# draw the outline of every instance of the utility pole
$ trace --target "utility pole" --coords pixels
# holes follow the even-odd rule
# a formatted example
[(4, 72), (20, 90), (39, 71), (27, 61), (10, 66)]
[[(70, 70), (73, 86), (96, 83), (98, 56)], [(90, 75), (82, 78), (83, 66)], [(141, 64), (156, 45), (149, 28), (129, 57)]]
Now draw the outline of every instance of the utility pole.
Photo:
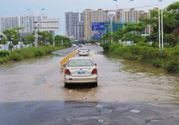
[(159, 51), (161, 48), (161, 29), (160, 31), (161, 27), (159, 26), (161, 26), (160, 22), (161, 22), (160, 18), (161, 20), (160, 15), (161, 15), (160, 12), (161, 12), (160, 9), (160, 3), (159, 1), (158, 12), (158, 25), (159, 39)]
[(55, 48), (55, 39), (53, 35), (53, 45)]
[(35, 33), (35, 47), (38, 47), (38, 25), (37, 27), (38, 23), (37, 21), (34, 21), (34, 27), (35, 31), (34, 29)]
[(162, 4), (162, 0), (159, 0), (158, 14), (158, 19), (159, 23), (158, 21), (159, 25), (158, 23), (159, 31), (159, 50), (163, 50), (164, 46), (164, 34), (163, 21), (163, 13)]
[(63, 42), (63, 38), (62, 41), (62, 47), (64, 43)]

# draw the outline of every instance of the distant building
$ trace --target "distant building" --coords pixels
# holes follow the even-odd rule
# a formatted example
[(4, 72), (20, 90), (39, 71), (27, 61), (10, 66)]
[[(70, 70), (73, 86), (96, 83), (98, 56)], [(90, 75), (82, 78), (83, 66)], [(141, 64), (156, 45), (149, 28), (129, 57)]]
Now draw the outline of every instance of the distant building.
[(84, 16), (84, 39), (87, 40), (91, 40), (91, 37), (95, 36), (93, 35), (99, 32), (96, 31), (92, 31), (91, 26), (92, 28), (92, 22), (107, 22), (108, 17), (106, 16), (105, 15), (105, 11), (101, 9), (95, 10), (87, 9), (83, 12)]
[[(126, 10), (119, 9), (121, 10), (106, 10), (100, 9), (96, 10), (88, 9), (84, 10), (83, 13), (78, 13), (70, 12), (66, 13), (66, 28), (67, 36), (71, 38), (73, 40), (90, 40), (94, 38), (95, 36), (97, 37), (103, 33), (108, 32), (114, 32), (118, 30), (119, 28), (123, 28), (124, 27), (124, 23), (138, 23), (141, 21), (138, 19), (143, 18), (150, 18), (150, 14), (151, 13), (147, 12), (136, 10), (132, 8), (132, 9), (126, 11)], [(105, 31), (92, 31), (92, 23), (94, 23), (95, 22), (104, 22), (105, 24)], [(149, 25), (147, 25), (145, 31), (144, 29), (143, 34), (151, 34), (151, 26)]]
[(39, 29), (41, 31), (46, 31), (50, 32), (54, 35), (55, 35), (55, 31), (59, 30), (59, 24), (60, 26), (59, 21), (59, 19), (42, 19), (41, 21), (37, 22), (39, 25), (40, 26), (36, 28)]
[(75, 40), (82, 41), (84, 40), (84, 22), (82, 21), (78, 23), (75, 27)]
[[(117, 31), (119, 28), (123, 28), (124, 27), (123, 23), (119, 22), (112, 22), (112, 28), (113, 32)], [(105, 25), (105, 30), (106, 28), (105, 33), (106, 33), (110, 32), (111, 28), (110, 30), (110, 22), (106, 22)]]
[(82, 12), (80, 15), (80, 21), (84, 21), (84, 14)]
[(140, 11), (133, 9), (128, 10), (130, 11), (125, 11), (124, 14), (125, 14), (123, 22), (130, 23), (139, 23), (139, 18), (146, 18), (150, 17), (150, 14), (148, 12)]
[(71, 12), (67, 12), (65, 15), (66, 28), (67, 36), (71, 38), (73, 40), (77, 39), (74, 37), (78, 35), (74, 33), (76, 33), (75, 28), (79, 22), (79, 13), (77, 12), (78, 13)]
[(5, 30), (10, 29), (8, 30), (18, 27), (20, 27), (20, 21), (19, 23), (20, 17), (1, 17), (0, 19), (0, 23), (1, 27), (0, 25), (1, 29), (1, 33), (2, 32)]
[(20, 30), (20, 33), (23, 34), (32, 34), (33, 30), (34, 32), (35, 27), (41, 31), (48, 31), (53, 33), (58, 30), (59, 30), (59, 19), (49, 19), (48, 16), (42, 15), (39, 16), (35, 15), (24, 15), (26, 16), (10, 17), (1, 17), (0, 20), (1, 28), (1, 32), (5, 31), (3, 30), (12, 29), (18, 27), (24, 27), (24, 29)]

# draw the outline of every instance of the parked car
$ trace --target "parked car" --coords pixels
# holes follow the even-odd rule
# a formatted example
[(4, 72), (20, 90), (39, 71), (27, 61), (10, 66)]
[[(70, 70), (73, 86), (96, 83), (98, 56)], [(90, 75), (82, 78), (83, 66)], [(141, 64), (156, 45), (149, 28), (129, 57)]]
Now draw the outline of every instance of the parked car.
[(68, 84), (81, 84), (90, 83), (94, 85), (95, 86), (99, 85), (98, 84), (98, 73), (96, 65), (91, 58), (87, 57), (73, 57), (75, 58), (70, 58), (65, 66), (64, 79), (64, 85), (66, 88)]
[(89, 50), (86, 48), (80, 48), (79, 51), (79, 56), (88, 56), (89, 54)]

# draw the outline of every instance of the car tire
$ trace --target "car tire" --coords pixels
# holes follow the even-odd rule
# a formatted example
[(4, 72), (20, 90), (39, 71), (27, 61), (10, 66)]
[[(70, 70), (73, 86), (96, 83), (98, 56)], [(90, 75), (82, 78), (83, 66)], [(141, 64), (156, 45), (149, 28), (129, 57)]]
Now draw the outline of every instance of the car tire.
[(94, 83), (94, 86), (97, 87), (98, 86), (98, 82)]
[(66, 83), (64, 83), (64, 88), (68, 88), (68, 84)]

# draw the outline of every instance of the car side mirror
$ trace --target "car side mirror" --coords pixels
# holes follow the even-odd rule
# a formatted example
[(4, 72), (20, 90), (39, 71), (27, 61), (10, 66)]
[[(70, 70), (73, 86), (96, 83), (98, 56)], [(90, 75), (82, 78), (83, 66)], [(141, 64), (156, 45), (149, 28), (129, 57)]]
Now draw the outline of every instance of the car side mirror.
[(96, 62), (95, 65), (96, 66), (97, 66)]
[(64, 69), (66, 66), (66, 64), (63, 64)]

